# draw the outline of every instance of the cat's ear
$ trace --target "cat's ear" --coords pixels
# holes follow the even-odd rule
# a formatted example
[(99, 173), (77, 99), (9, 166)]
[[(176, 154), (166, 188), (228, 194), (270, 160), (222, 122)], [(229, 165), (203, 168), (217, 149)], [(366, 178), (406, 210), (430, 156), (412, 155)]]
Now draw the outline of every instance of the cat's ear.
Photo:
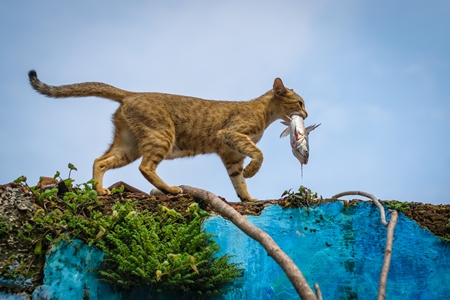
[(276, 78), (274, 81), (273, 87), (273, 91), (278, 95), (285, 95), (287, 91), (284, 85), (283, 84), (282, 80), (280, 78)]

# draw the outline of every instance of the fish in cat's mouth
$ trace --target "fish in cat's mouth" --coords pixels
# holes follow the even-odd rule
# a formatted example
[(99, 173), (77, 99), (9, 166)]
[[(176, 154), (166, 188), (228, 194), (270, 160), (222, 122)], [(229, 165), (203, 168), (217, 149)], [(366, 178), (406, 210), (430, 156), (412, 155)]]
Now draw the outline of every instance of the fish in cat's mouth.
[(294, 113), (289, 116), (286, 116), (289, 121), (282, 121), (281, 123), (287, 126), (289, 126), (280, 134), (280, 138), (285, 136), (290, 135), (290, 142), (294, 156), (300, 161), (302, 167), (308, 163), (309, 155), (309, 145), (308, 136), (310, 132), (322, 124), (315, 125), (317, 124), (311, 125), (305, 128), (304, 123), (303, 117), (296, 113)]

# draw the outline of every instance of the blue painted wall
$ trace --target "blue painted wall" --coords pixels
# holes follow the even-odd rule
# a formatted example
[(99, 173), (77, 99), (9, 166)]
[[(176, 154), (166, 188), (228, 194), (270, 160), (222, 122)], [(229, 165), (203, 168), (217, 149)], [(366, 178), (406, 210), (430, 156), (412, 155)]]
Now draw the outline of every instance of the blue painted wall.
[[(269, 233), (283, 250), (294, 260), (311, 286), (316, 282), (320, 285), (324, 299), (376, 299), (380, 273), (383, 260), (387, 229), (381, 225), (379, 211), (371, 202), (361, 202), (345, 209), (341, 201), (322, 205), (306, 211), (302, 208), (284, 210), (278, 206), (272, 206), (265, 209), (261, 216), (248, 218), (250, 222)], [(444, 242), (400, 213), (394, 236), (393, 252), (387, 287), (387, 299), (442, 299), (450, 296), (450, 244)], [(223, 252), (227, 252), (236, 256), (234, 261), (243, 261), (246, 270), (244, 287), (234, 294), (227, 295), (222, 299), (298, 299), (294, 289), (280, 267), (269, 257), (261, 246), (236, 229), (233, 224), (221, 218), (210, 218), (205, 225), (207, 231), (214, 232)]]
[[(269, 233), (287, 254), (296, 262), (311, 286), (316, 282), (320, 284), (324, 299), (376, 299), (379, 277), (384, 253), (386, 228), (381, 225), (377, 208), (370, 202), (361, 202), (345, 209), (341, 201), (322, 205), (312, 209), (283, 209), (278, 206), (267, 207), (260, 216), (248, 216), (249, 221)], [(424, 229), (400, 214), (395, 233), (392, 259), (387, 288), (387, 299), (443, 299), (450, 296), (450, 244), (443, 242)], [(90, 299), (176, 299), (172, 296), (167, 297), (153, 295), (144, 289), (137, 289), (125, 295), (116, 291), (106, 284), (98, 282), (96, 274), (93, 270), (100, 264), (103, 254), (99, 251), (81, 244), (78, 240), (74, 246), (62, 244), (48, 255), (48, 261), (45, 271), (45, 282), (33, 295), (33, 299), (81, 299), (88, 294)], [(235, 254), (234, 261), (243, 263), (245, 270), (245, 278), (239, 289), (217, 299), (295, 299), (299, 297), (281, 269), (257, 242), (253, 241), (241, 232), (231, 223), (220, 217), (214, 217), (207, 220), (204, 225), (206, 231), (214, 233), (223, 253)]]

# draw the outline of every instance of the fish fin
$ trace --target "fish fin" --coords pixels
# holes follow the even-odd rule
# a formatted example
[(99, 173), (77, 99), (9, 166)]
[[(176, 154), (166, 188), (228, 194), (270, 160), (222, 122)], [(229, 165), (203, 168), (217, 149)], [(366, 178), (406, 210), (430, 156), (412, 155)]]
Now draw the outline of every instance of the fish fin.
[(306, 132), (306, 134), (310, 134), (308, 133), (312, 131), (321, 125), (321, 123), (317, 125), (316, 124), (312, 125), (309, 126), (305, 128)]
[(280, 138), (284, 137), (288, 135), (289, 135), (289, 127), (287, 127), (287, 128), (283, 130), (284, 131), (280, 134)]

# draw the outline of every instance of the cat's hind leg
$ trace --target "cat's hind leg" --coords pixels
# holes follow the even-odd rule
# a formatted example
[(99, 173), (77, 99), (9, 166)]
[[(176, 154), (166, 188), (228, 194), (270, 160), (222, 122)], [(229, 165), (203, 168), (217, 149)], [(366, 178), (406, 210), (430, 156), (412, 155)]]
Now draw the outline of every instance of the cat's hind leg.
[(224, 164), (230, 179), (237, 194), (241, 201), (257, 202), (259, 200), (252, 198), (248, 192), (246, 183), (245, 179), (243, 175), (243, 165), (245, 156), (233, 151), (234, 152), (227, 152), (223, 154), (219, 154)]
[(135, 100), (124, 104), (122, 108), (125, 119), (126, 118), (128, 125), (135, 135), (139, 143), (139, 153), (143, 156), (139, 169), (143, 176), (156, 188), (165, 193), (178, 194), (182, 192), (181, 188), (167, 185), (156, 173), (156, 169), (160, 162), (166, 158), (170, 151), (175, 140), (175, 128), (171, 119), (166, 110), (156, 104), (150, 107), (145, 101), (139, 101)]
[(108, 189), (103, 187), (103, 178), (104, 174), (107, 170), (122, 167), (134, 161), (140, 157), (137, 142), (132, 132), (126, 129), (116, 126), (114, 139), (109, 149), (105, 153), (105, 154), (95, 160), (93, 166), (93, 178), (96, 183), (95, 189), (99, 195), (110, 194)]
[(144, 156), (141, 165), (138, 167), (144, 177), (154, 186), (159, 190), (163, 192), (175, 195), (183, 192), (180, 187), (167, 185), (156, 173), (156, 167), (160, 163), (151, 156)]
[(156, 173), (156, 169), (159, 164), (167, 155), (173, 143), (173, 138), (172, 140), (168, 137), (162, 134), (155, 130), (148, 131), (148, 137), (141, 142), (141, 152), (143, 155), (142, 161), (139, 167), (139, 169), (143, 176), (154, 186), (159, 190), (165, 193), (176, 194), (182, 193), (181, 188), (174, 186), (170, 186), (165, 183)]

